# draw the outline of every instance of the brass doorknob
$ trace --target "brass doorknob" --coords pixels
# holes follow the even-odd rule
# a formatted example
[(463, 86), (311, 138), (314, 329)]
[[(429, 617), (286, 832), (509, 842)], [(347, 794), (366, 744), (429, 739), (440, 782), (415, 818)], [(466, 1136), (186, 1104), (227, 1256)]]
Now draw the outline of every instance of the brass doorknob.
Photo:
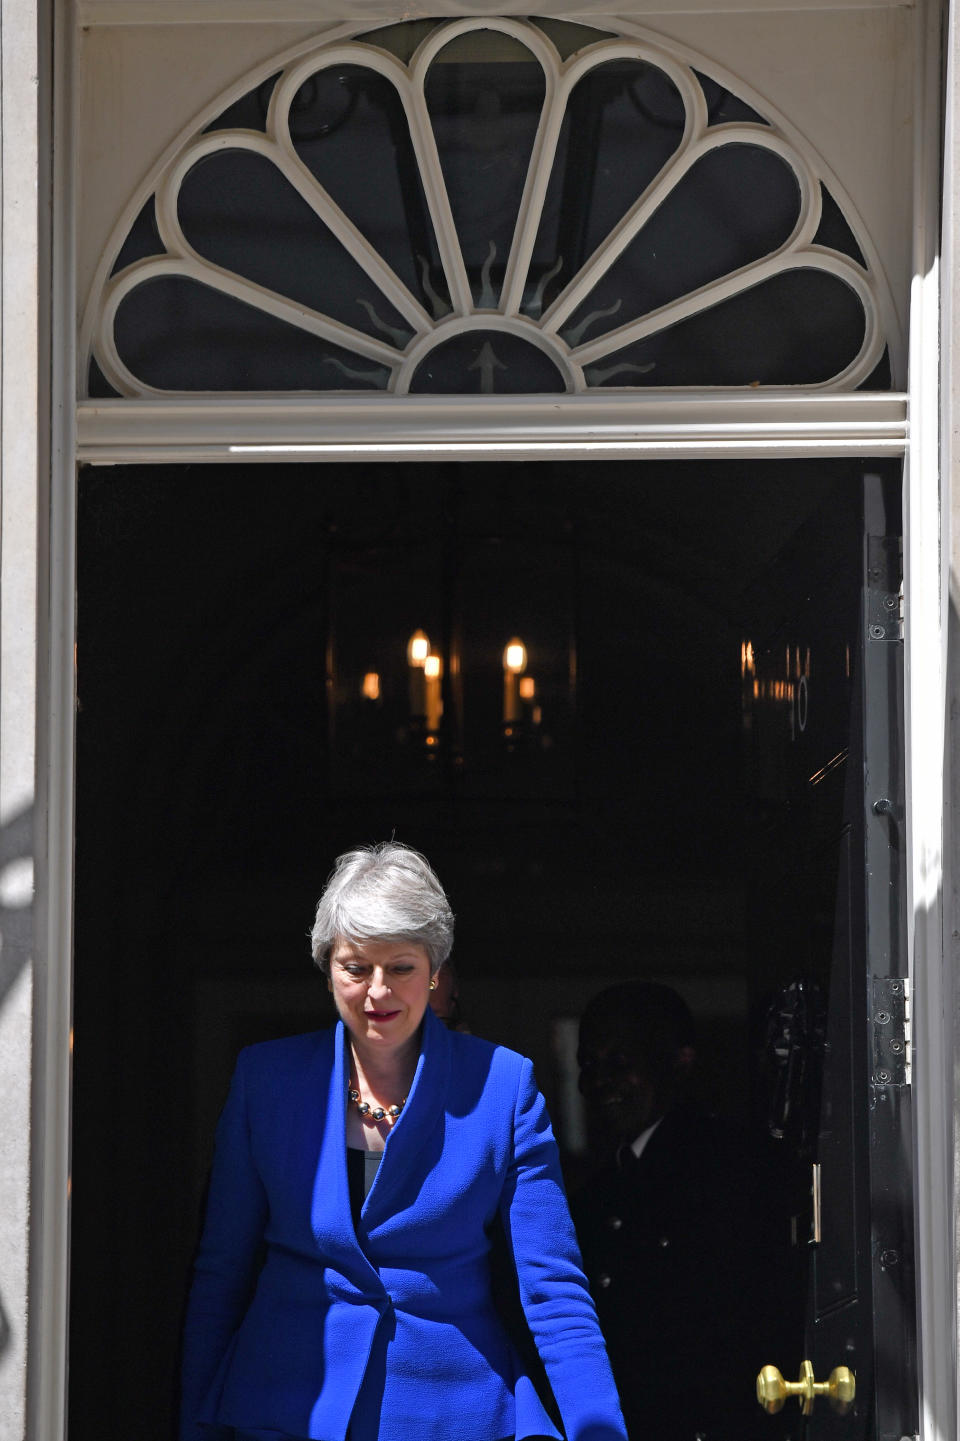
[(760, 1405), (770, 1414), (779, 1413), (788, 1397), (796, 1396), (800, 1402), (802, 1414), (811, 1415), (816, 1397), (826, 1395), (832, 1408), (839, 1414), (844, 1414), (855, 1399), (856, 1387), (854, 1372), (844, 1366), (834, 1368), (827, 1382), (815, 1382), (813, 1364), (805, 1359), (801, 1365), (799, 1382), (786, 1382), (779, 1370), (773, 1365), (765, 1365), (757, 1377), (757, 1398)]

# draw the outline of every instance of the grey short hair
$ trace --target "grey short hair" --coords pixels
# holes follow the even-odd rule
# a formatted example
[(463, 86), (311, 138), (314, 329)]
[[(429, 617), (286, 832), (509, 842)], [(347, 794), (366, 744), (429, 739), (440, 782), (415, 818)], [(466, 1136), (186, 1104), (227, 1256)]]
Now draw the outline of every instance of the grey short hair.
[(328, 972), (331, 949), (338, 938), (356, 940), (400, 940), (416, 942), (426, 949), (434, 973), (447, 960), (453, 945), (454, 918), (447, 897), (432, 867), (420, 853), (396, 841), (353, 849), (338, 858), (319, 901), (311, 934), (311, 947), (314, 960), (323, 972)]

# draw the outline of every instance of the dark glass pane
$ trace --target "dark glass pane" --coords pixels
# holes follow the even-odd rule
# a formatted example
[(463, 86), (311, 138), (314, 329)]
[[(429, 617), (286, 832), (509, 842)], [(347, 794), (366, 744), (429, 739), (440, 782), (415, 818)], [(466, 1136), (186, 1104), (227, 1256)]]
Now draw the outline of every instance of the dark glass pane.
[(435, 319), (450, 311), (446, 283), (402, 103), (393, 85), (377, 73), (360, 66), (344, 65), (317, 72), (301, 87), (291, 108), (290, 127), (296, 151), (315, 177)]
[(867, 391), (884, 391), (893, 389), (893, 384), (889, 353), (886, 348), (880, 360), (870, 375), (857, 389)]
[(611, 33), (568, 21), (544, 18), (533, 18), (532, 22), (552, 41), (562, 60), (566, 60), (572, 55), (589, 46), (603, 40), (617, 38)]
[(850, 257), (866, 269), (866, 261), (849, 225), (836, 202), (825, 187), (821, 185), (822, 214), (820, 223), (814, 238), (814, 243), (836, 250)]
[(426, 19), (406, 22), (377, 28), (357, 37), (358, 41), (369, 43), (389, 52), (407, 64), (416, 49), (436, 27), (438, 22), (434, 20)]
[(715, 81), (699, 72), (695, 72), (704, 94), (710, 125), (737, 122), (759, 123), (768, 126), (769, 122), (745, 102)]
[(352, 257), (288, 183), (280, 171), (264, 157), (239, 150), (228, 150), (206, 157), (190, 170), (180, 189), (179, 214), (185, 236), (200, 254), (226, 269), (402, 349), (413, 333)]
[(537, 318), (645, 190), (677, 148), (683, 133), (685, 113), (681, 95), (663, 72), (639, 60), (617, 60), (595, 67), (573, 88), (562, 125), (533, 258), (524, 310)]
[(116, 274), (138, 260), (165, 254), (165, 248), (161, 240), (156, 221), (154, 196), (151, 195), (140, 211), (125, 239), (111, 273)]
[(120, 394), (106, 379), (96, 361), (91, 359), (88, 371), (88, 396), (95, 399), (110, 398), (119, 398)]
[(384, 389), (390, 380), (388, 369), (276, 319), (232, 297), (226, 296), (188, 278), (164, 277), (141, 284), (122, 301), (117, 314), (115, 332), (119, 355), (135, 376), (151, 386), (167, 390), (306, 390), (310, 391)]
[(759, 147), (734, 144), (710, 152), (694, 165), (565, 324), (560, 333), (572, 347), (612, 329), (692, 291), (776, 250), (791, 234), (799, 214), (800, 193), (794, 172), (780, 156)]
[(863, 309), (857, 294), (836, 277), (814, 270), (796, 270), (782, 274), (677, 325), (612, 354), (584, 369), (590, 386), (667, 386), (802, 385), (827, 381), (855, 359), (863, 340), (865, 325)]
[(492, 31), (477, 31), (458, 38), (442, 49), (429, 69), (424, 89), (447, 191), (475, 302), (481, 308), (493, 308), (497, 305), (545, 93), (544, 72), (529, 51), (511, 37)]
[(244, 129), (264, 132), (266, 118), (271, 97), (279, 75), (274, 75), (252, 90), (228, 107), (212, 122), (206, 128), (205, 133), (226, 130)]
[(486, 394), (562, 393), (568, 388), (555, 364), (544, 352), (522, 338), (503, 332), (478, 330), (459, 335), (436, 347), (417, 369), (410, 391), (421, 394)]

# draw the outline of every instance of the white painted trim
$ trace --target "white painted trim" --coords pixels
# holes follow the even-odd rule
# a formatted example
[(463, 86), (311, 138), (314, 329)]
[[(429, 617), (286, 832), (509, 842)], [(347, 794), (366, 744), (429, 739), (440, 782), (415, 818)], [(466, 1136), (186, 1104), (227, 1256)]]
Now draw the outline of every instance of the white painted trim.
[[(943, 207), (941, 243), (941, 446), (943, 553), (950, 560), (945, 615), (947, 635), (944, 862), (944, 991), (937, 1016), (937, 1070), (944, 1083), (943, 1107), (949, 1116), (949, 1132), (944, 1139), (951, 1164), (946, 1180), (953, 1183), (948, 1205), (953, 1219), (952, 1276), (960, 1278), (960, 1227), (957, 1216), (957, 1198), (960, 1193), (960, 1063), (960, 872), (960, 271), (957, 264), (957, 247), (960, 242), (960, 14), (956, 3), (945, 5), (945, 97)], [(958, 1296), (953, 1296), (953, 1328), (946, 1326), (940, 1366), (953, 1367), (954, 1414), (948, 1417), (956, 1433), (960, 1402), (960, 1377), (958, 1373)]]
[[(38, 1125), (47, 1126), (33, 1203), (41, 1253), (34, 1270), (38, 1312), (32, 1344), (34, 1361), (32, 1441), (58, 1441), (64, 1434), (67, 1213), (63, 1183), (69, 1172), (69, 1069), (62, 1046), (70, 983), (73, 679), (68, 653), (73, 631), (73, 504), (75, 495), (72, 438), (71, 266), (67, 253), (56, 264), (55, 408), (58, 414), (54, 456), (48, 570), (52, 650), (47, 658), (49, 727), (43, 756), (50, 790), (46, 798), (50, 843), (44, 884), (50, 993), (60, 1009), (46, 1018), (45, 1093), (39, 1098)], [(565, 401), (561, 416), (554, 402), (522, 401), (523, 406), (540, 406), (534, 417), (501, 400), (497, 408), (512, 415), (529, 445), (554, 445), (557, 458), (591, 446), (624, 447), (623, 454), (896, 454), (909, 439), (904, 396), (689, 396), (603, 396), (605, 417), (577, 412), (578, 396)], [(235, 448), (253, 428), (252, 444), (290, 446), (285, 458), (310, 455), (339, 459), (336, 437), (357, 436), (358, 418), (349, 414), (349, 401), (218, 399), (213, 407), (204, 401), (144, 402), (138, 420), (130, 402), (89, 402), (78, 408), (79, 459), (103, 462), (241, 458)], [(285, 18), (316, 22), (323, 17), (313, 0), (277, 0), (266, 18), (263, 0), (229, 0), (207, 5), (198, 0), (88, 0), (77, 7), (83, 24), (236, 23), (244, 19), (273, 24)], [(924, 1375), (933, 1415), (954, 1379), (946, 1364), (937, 1373), (928, 1340), (953, 1326), (945, 1300), (953, 1281), (934, 1245), (948, 1202), (945, 1189), (937, 1213), (921, 1223), (921, 1313), (924, 1329)], [(435, 444), (474, 445), (486, 456), (504, 452), (511, 439), (461, 414), (459, 424), (473, 426), (465, 438)], [(73, 235), (69, 148), (60, 148), (56, 194), (63, 204), (58, 229), (65, 238)], [(363, 399), (364, 425), (397, 433), (397, 415), (388, 413), (389, 399)], [(911, 582), (932, 555), (929, 509), (916, 547), (911, 536)], [(929, 432), (911, 447), (912, 473), (920, 505), (920, 479), (929, 449)], [(438, 430), (439, 417), (415, 413), (404, 400), (405, 424)], [(408, 458), (437, 455), (425, 437), (403, 441)], [(955, 1433), (926, 1422), (925, 1441), (946, 1441)], [(923, 408), (925, 376), (911, 375), (913, 402)], [(915, 1067), (939, 1075), (940, 1057), (918, 1058)], [(920, 715), (924, 697), (914, 669), (911, 703)], [(551, 441), (522, 430), (550, 422)], [(456, 407), (445, 407), (444, 435), (455, 427)], [(916, 728), (911, 734), (912, 757), (923, 742)], [(937, 1200), (932, 1172), (925, 1199)], [(61, 134), (70, 106), (67, 98), (61, 105)], [(812, 0), (801, 9), (837, 8)], [(687, 3), (671, 11), (715, 8)], [(908, 615), (911, 636), (920, 620)], [(61, 31), (70, 30), (60, 5)], [(732, 9), (774, 8), (760, 3)], [(911, 837), (919, 823), (911, 816)]]
[(920, 1422), (922, 1441), (954, 1441), (956, 1434), (956, 1278), (954, 1274), (952, 1154), (953, 1060), (944, 1025), (944, 1006), (950, 1012), (943, 929), (943, 850), (945, 739), (946, 556), (941, 534), (939, 303), (940, 299), (939, 242), (941, 102), (941, 9), (939, 0), (926, 0), (918, 30), (915, 80), (914, 227), (914, 275), (912, 288), (909, 387), (912, 423), (905, 485), (905, 694), (908, 879), (908, 941), (913, 982), (916, 1240), (921, 1408)]
[(183, 399), (85, 401), (78, 408), (78, 460), (94, 463), (312, 457), (332, 459), (374, 457), (549, 458), (590, 455), (604, 457), (865, 455), (903, 455), (908, 435), (906, 396), (879, 392), (836, 395), (785, 393), (748, 395), (670, 393), (642, 396), (610, 394), (551, 397), (499, 397), (492, 411), (487, 397), (348, 397), (324, 401), (309, 397), (205, 396)]
[[(477, 28), (473, 19), (436, 28), (418, 47), (409, 64), (409, 85), (405, 87), (404, 101), (408, 112), (411, 135), (450, 292), (457, 314), (468, 314), (475, 309), (460, 240), (448, 198), (436, 140), (426, 100), (427, 75), (434, 58), (450, 43)], [(552, 125), (555, 96), (563, 89), (554, 48), (535, 27), (499, 17), (489, 22), (489, 29), (512, 37), (537, 59), (543, 73), (545, 93), (507, 261), (502, 297), (513, 296), (514, 308), (519, 310), (526, 271), (532, 257), (535, 232), (523, 239), (528, 220), (537, 226), (560, 124)]]
[(27, 1441), (65, 1441), (67, 1416), (71, 1151), (74, 766), (75, 477), (73, 406), (75, 363), (74, 225), (76, 158), (74, 39), (66, 8), (53, 0), (40, 0), (41, 34), (47, 52), (41, 55), (41, 96), (48, 106), (41, 131), (48, 148), (40, 169), (41, 182), (51, 180), (52, 208), (41, 200), (41, 223), (47, 231), (47, 272), (41, 279), (42, 422), (39, 494), (41, 499), (39, 608), (41, 618), (37, 662), (38, 738), (37, 791), (37, 976), (34, 1045), (32, 1220), (31, 1232)]
[(30, 1346), (24, 1323), (34, 1300), (28, 1266), (31, 1235), (38, 1207), (29, 1180), (39, 1148), (32, 1129), (36, 1019), (43, 1002), (44, 979), (37, 963), (36, 853), (42, 846), (42, 828), (37, 822), (35, 785), (37, 728), (40, 714), (34, 680), (36, 644), (43, 625), (37, 602), (36, 538), (41, 508), (36, 485), (38, 442), (43, 423), (37, 409), (42, 363), (38, 354), (37, 313), (39, 240), (35, 193), (40, 139), (34, 86), (38, 57), (37, 15), (33, 3), (0, 8), (0, 426), (0, 858), (4, 874), (14, 880), (9, 903), (2, 908), (3, 975), (0, 993), (0, 1291), (9, 1321), (0, 1358), (0, 1434), (18, 1441), (25, 1428)]
[[(407, 349), (394, 386), (393, 394), (406, 397), (417, 368), (432, 350), (461, 334), (500, 333), (516, 337), (548, 356), (571, 391), (577, 383), (583, 388), (582, 370), (569, 358), (566, 346), (545, 334), (538, 324), (522, 316), (503, 316), (493, 311), (451, 318), (417, 338)], [(486, 396), (486, 408), (497, 411), (504, 397)]]
[[(114, 330), (118, 307), (135, 289), (162, 276), (198, 282), (387, 369), (386, 391), (408, 393), (421, 356), (461, 325), (490, 330), (492, 314), (501, 328), (522, 325), (525, 336), (551, 355), (569, 390), (586, 392), (638, 367), (615, 358), (625, 347), (659, 333), (767, 281), (803, 268), (832, 275), (856, 294), (864, 315), (864, 336), (858, 352), (840, 372), (801, 388), (828, 393), (852, 390), (867, 380), (889, 343), (891, 366), (897, 365), (899, 333), (886, 278), (870, 246), (860, 238), (867, 268), (843, 254), (813, 243), (821, 217), (821, 182), (828, 170), (800, 132), (788, 134), (772, 104), (757, 103), (769, 125), (734, 123), (711, 127), (695, 69), (713, 73), (709, 61), (682, 47), (664, 47), (638, 27), (623, 38), (603, 39), (563, 61), (535, 25), (510, 19), (473, 17), (435, 26), (404, 67), (370, 41), (315, 39), (295, 47), (270, 99), (266, 135), (251, 131), (183, 132), (179, 148), (167, 153), (137, 188), (102, 252), (82, 323), (78, 395), (86, 396), (90, 357), (119, 394), (140, 399), (166, 394), (132, 372), (118, 353)], [(671, 79), (682, 99), (686, 119), (681, 141), (662, 169), (594, 250), (541, 317), (520, 314), (564, 111), (573, 89), (584, 76), (614, 59), (638, 59), (653, 64)], [(389, 80), (403, 105), (454, 314), (433, 320), (298, 157), (288, 130), (288, 110), (305, 77), (346, 60), (364, 64)], [(545, 94), (510, 246), (501, 294), (474, 301), (426, 101), (426, 78), (433, 60), (458, 36), (486, 29), (508, 34), (535, 56), (544, 74)], [(274, 165), (364, 270), (381, 295), (401, 313), (416, 333), (404, 347), (365, 334), (205, 259), (186, 240), (178, 216), (180, 188), (197, 160), (220, 151), (250, 151)], [(714, 150), (741, 144), (770, 151), (793, 170), (799, 193), (798, 216), (792, 232), (776, 250), (662, 305), (584, 340), (590, 322), (613, 314), (620, 306), (598, 308), (566, 334), (559, 332), (695, 165)], [(132, 219), (152, 193), (164, 256), (145, 258), (110, 276)], [(207, 104), (207, 112), (220, 113), (244, 88), (252, 88), (264, 69), (261, 61), (247, 77)], [(370, 376), (333, 360), (361, 383), (351, 389), (364, 393)], [(853, 207), (839, 202), (855, 228), (862, 229)], [(613, 364), (592, 373), (596, 361), (613, 359)], [(733, 76), (729, 88), (738, 95), (743, 88)]]
[[(335, 9), (342, 13), (342, 4), (327, 6), (320, 0), (274, 0), (267, 6), (260, 0), (77, 0), (77, 20), (80, 27), (179, 24), (312, 23), (330, 18)], [(839, 5), (827, 0), (728, 0), (682, 0), (671, 6), (660, 0), (630, 0), (618, 13), (622, 15), (645, 14), (759, 13), (784, 11), (863, 10), (912, 8), (913, 0), (845, 0)], [(522, 0), (502, 0), (498, 3), (453, 3), (449, 0), (440, 0), (436, 3), (405, 8), (403, 18), (496, 14), (525, 16), (531, 13), (595, 22), (606, 11), (600, 6), (591, 8), (589, 2), (540, 4), (533, 8)], [(397, 9), (381, 0), (359, 4), (354, 0), (350, 10), (362, 24), (397, 20)]]

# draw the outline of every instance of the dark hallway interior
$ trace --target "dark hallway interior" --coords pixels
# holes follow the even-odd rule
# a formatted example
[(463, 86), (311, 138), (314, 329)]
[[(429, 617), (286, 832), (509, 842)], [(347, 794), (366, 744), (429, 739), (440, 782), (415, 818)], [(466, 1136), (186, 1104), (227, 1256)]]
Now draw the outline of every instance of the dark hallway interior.
[[(860, 589), (859, 480), (865, 465), (852, 461), (86, 468), (80, 481), (71, 1441), (112, 1436), (171, 1441), (179, 1317), (215, 1120), (240, 1045), (327, 1022), (325, 986), (310, 965), (307, 935), (316, 898), (338, 852), (394, 834), (431, 858), (454, 904), (463, 1011), (473, 1031), (531, 1054), (574, 1176), (582, 1144), (573, 1065), (576, 1019), (590, 995), (622, 977), (648, 975), (680, 989), (699, 1019), (701, 1090), (710, 1105), (751, 1127), (763, 1124), (762, 1017), (772, 995), (812, 961), (818, 925), (832, 926), (835, 881), (812, 866), (788, 888), (765, 889), (760, 878), (791, 869), (793, 850), (762, 854), (810, 810), (809, 782), (826, 766), (806, 836), (836, 832)], [(442, 658), (442, 678), (428, 705), (406, 659), (409, 636), (421, 628)], [(504, 645), (522, 638), (535, 693), (505, 701)], [(790, 627), (813, 607), (805, 635)]]

